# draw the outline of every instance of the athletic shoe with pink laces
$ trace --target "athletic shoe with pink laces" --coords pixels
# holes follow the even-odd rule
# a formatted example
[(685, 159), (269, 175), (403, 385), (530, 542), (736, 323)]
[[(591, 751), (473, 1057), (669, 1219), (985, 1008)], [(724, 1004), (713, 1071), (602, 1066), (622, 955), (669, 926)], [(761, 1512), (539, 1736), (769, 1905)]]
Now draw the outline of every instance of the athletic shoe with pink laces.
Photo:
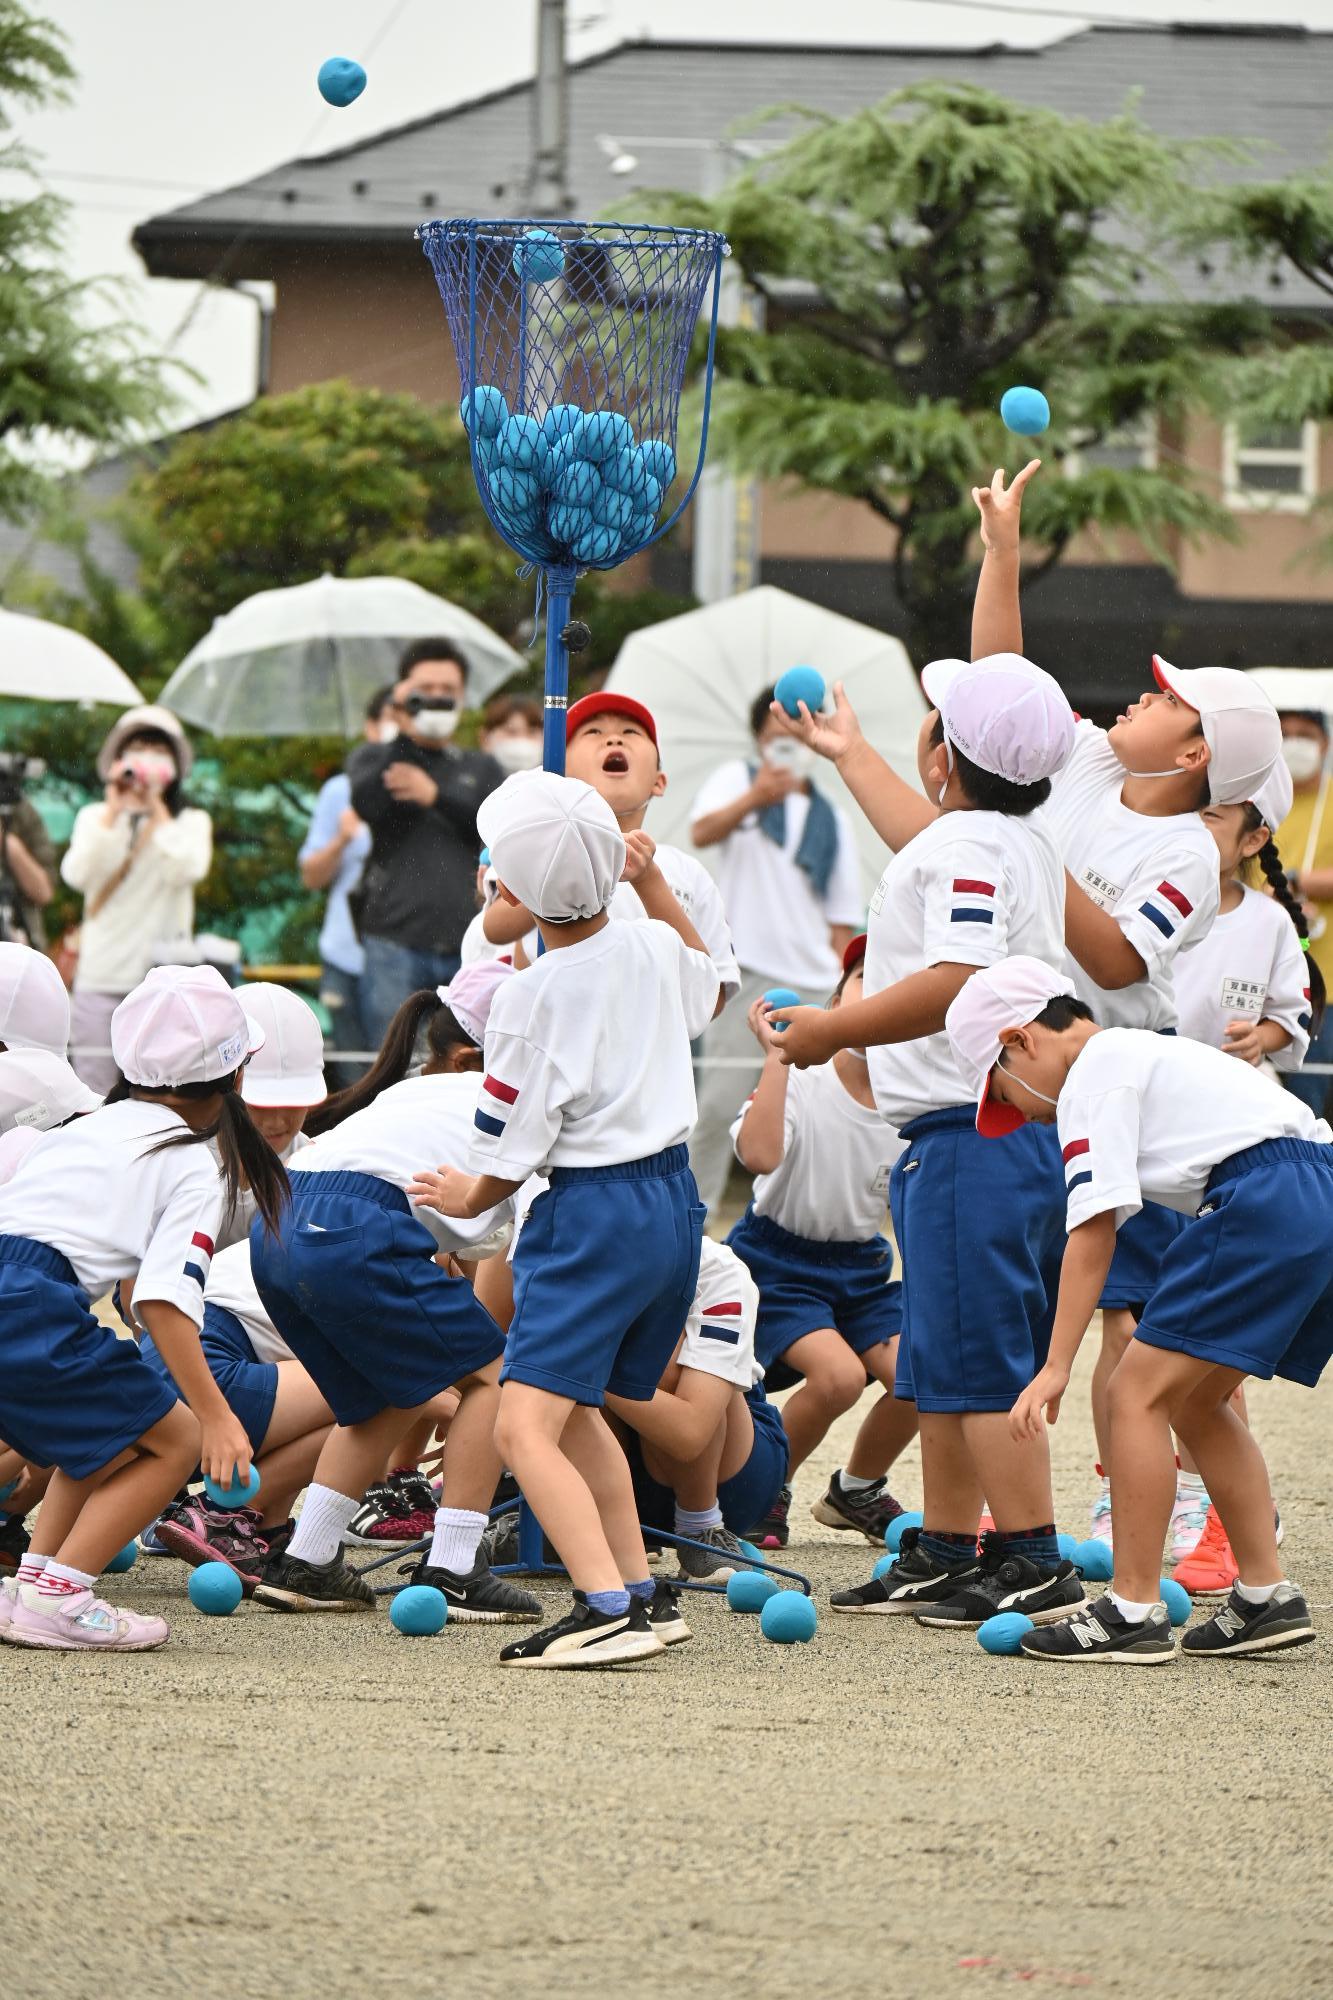
[(89, 1592), (66, 1596), (42, 1595), (36, 1586), (27, 1584), (18, 1587), (8, 1627), (0, 1635), (6, 1643), (36, 1649), (138, 1652), (160, 1647), (170, 1635), (166, 1621), (112, 1606)]
[(1186, 1486), (1178, 1484), (1168, 1532), (1168, 1560), (1172, 1563), (1179, 1563), (1192, 1553), (1199, 1544), (1212, 1511), (1206, 1491), (1202, 1486)]
[(1174, 1579), (1194, 1598), (1227, 1598), (1238, 1577), (1238, 1567), (1218, 1511), (1210, 1505), (1205, 1526), (1193, 1550), (1176, 1565)]
[(251, 1508), (223, 1509), (211, 1507), (203, 1497), (191, 1497), (170, 1507), (156, 1523), (156, 1534), (168, 1552), (194, 1568), (212, 1561), (221, 1561), (241, 1576), (246, 1596), (252, 1593), (259, 1569), (270, 1552), (259, 1513)]
[(1111, 1548), (1113, 1539), (1111, 1490), (1109, 1477), (1098, 1463), (1096, 1470), (1101, 1480), (1101, 1489), (1091, 1511), (1087, 1540), (1102, 1542)]

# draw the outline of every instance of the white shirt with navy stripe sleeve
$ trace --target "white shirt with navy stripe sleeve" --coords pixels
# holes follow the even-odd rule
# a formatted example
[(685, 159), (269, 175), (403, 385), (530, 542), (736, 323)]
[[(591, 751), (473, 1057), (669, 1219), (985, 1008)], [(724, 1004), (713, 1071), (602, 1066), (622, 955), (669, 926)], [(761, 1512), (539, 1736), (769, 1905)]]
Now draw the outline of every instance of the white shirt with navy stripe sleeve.
[(705, 1236), (702, 1241), (698, 1282), (678, 1357), (681, 1367), (716, 1376), (744, 1392), (762, 1378), (765, 1371), (755, 1358), (754, 1338), (759, 1302), (758, 1287), (742, 1260), (725, 1245)]
[[(752, 1199), (753, 1211), (794, 1235), (816, 1242), (866, 1242), (882, 1234), (886, 1222), (890, 1171), (906, 1145), (875, 1107), (867, 1107), (851, 1095), (831, 1063), (804, 1070), (788, 1069), (783, 1134), (784, 1154), (776, 1170), (755, 1177)], [(744, 1166), (740, 1134), (748, 1102), (731, 1128), (733, 1144)]]
[(1298, 1070), (1308, 1050), (1311, 1030), (1309, 962), (1289, 915), (1274, 898), (1246, 885), (1237, 908), (1218, 915), (1204, 940), (1180, 956), (1174, 975), (1180, 1034), (1222, 1048), (1229, 1025), (1238, 1019), (1252, 1025), (1263, 1019), (1275, 1021), (1292, 1039), (1267, 1058), (1280, 1071)]

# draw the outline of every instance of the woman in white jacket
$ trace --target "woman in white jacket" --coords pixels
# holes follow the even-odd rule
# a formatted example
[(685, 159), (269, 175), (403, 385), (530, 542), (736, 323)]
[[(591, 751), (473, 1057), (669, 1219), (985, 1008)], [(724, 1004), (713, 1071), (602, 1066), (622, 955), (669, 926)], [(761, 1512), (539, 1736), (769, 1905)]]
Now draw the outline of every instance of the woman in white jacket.
[(112, 728), (98, 756), (97, 770), (105, 785), (104, 801), (80, 810), (61, 869), (62, 878), (85, 897), (72, 1001), (71, 1060), (82, 1080), (103, 1094), (116, 1081), (109, 1034), (110, 1017), (122, 998), (140, 983), (164, 945), (193, 935), (195, 886), (208, 873), (212, 855), (212, 826), (208, 813), (183, 805), (180, 788), (194, 761), (189, 741), (175, 716), (157, 705), (129, 709)]

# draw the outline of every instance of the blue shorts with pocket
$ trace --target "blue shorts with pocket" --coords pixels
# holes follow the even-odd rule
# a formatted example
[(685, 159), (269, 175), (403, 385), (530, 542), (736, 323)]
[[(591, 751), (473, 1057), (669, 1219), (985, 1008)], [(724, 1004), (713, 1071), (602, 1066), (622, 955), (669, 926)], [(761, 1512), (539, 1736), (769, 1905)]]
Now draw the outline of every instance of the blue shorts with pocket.
[(465, 1279), (452, 1277), (433, 1261), (438, 1245), (399, 1188), (375, 1176), (345, 1171), (293, 1173), (293, 1198), (274, 1237), (257, 1217), (251, 1231), (252, 1272), (263, 1303), (279, 1333), (310, 1374), (340, 1425), (360, 1424), (387, 1408), (413, 1408), (497, 1358), (504, 1348), (503, 1334)]
[(553, 1168), (548, 1190), (535, 1201), (519, 1236), (513, 1263), (515, 1305), (501, 1379), (520, 1381), (585, 1405), (600, 1406), (607, 1391), (634, 1400), (651, 1400), (681, 1336), (696, 1291), (704, 1211), (683, 1144), (642, 1160), (593, 1168)]
[(766, 1370), (803, 1336), (827, 1328), (835, 1329), (857, 1355), (896, 1337), (901, 1329), (901, 1285), (893, 1278), (893, 1247), (882, 1235), (864, 1241), (820, 1242), (800, 1237), (749, 1208), (725, 1240), (747, 1266), (760, 1291), (755, 1340), (756, 1357)]
[(1157, 1282), (1165, 1255), (1187, 1224), (1188, 1218), (1155, 1202), (1147, 1202), (1118, 1229), (1112, 1260), (1098, 1306), (1103, 1310), (1130, 1310), (1138, 1319)]
[[(259, 1453), (271, 1422), (278, 1388), (278, 1365), (259, 1361), (242, 1321), (228, 1310), (206, 1300), (200, 1344), (212, 1375), (232, 1411), (245, 1429), (253, 1451)], [(139, 1342), (142, 1357), (175, 1387), (173, 1379), (151, 1337), (145, 1334)]]
[(903, 1336), (899, 1341), (895, 1394), (931, 1414), (1007, 1411), (1047, 1357), (1066, 1236), (1064, 1178), (1056, 1128), (1030, 1124), (1001, 1139), (985, 1138), (976, 1131), (974, 1106), (930, 1112), (900, 1128), (907, 1147), (891, 1171), (890, 1204), (903, 1268)]
[(0, 1439), (36, 1465), (57, 1467), (74, 1479), (83, 1479), (102, 1469), (172, 1411), (178, 1399), (176, 1388), (144, 1361), (134, 1341), (120, 1338), (99, 1323), (68, 1259), (45, 1243), (0, 1234)]
[[(749, 1457), (733, 1476), (719, 1483), (718, 1500), (725, 1526), (740, 1537), (756, 1527), (770, 1511), (786, 1482), (789, 1460), (788, 1442), (778, 1409), (765, 1396), (762, 1384), (757, 1384), (745, 1396), (753, 1422), (753, 1440)], [(626, 1449), (634, 1484), (638, 1517), (644, 1528), (674, 1532), (675, 1496), (671, 1489), (654, 1479), (644, 1466), (642, 1442), (636, 1433), (629, 1431)]]
[(1333, 1145), (1280, 1137), (1245, 1150), (1214, 1168), (1199, 1215), (1188, 1219), (1167, 1252), (1135, 1337), (1140, 1341), (1268, 1380), (1275, 1374), (1313, 1388), (1333, 1353)]

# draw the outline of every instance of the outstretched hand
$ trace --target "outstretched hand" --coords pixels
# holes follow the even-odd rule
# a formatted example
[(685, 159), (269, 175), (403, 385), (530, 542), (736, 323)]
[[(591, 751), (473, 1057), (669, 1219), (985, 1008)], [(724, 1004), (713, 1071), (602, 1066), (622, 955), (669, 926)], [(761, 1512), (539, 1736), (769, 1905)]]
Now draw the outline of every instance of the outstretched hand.
[(770, 710), (781, 724), (786, 733), (804, 742), (819, 755), (836, 763), (863, 739), (858, 718), (846, 696), (843, 683), (837, 682), (833, 686), (834, 710), (832, 715), (813, 715), (804, 701), (799, 704), (799, 715), (794, 718), (775, 700)]
[(1016, 553), (1019, 548), (1022, 494), (1027, 484), (1040, 468), (1041, 459), (1033, 459), (1017, 473), (1007, 488), (1004, 468), (997, 468), (989, 485), (974, 487), (971, 496), (979, 511), (981, 538), (985, 547), (995, 553)]

